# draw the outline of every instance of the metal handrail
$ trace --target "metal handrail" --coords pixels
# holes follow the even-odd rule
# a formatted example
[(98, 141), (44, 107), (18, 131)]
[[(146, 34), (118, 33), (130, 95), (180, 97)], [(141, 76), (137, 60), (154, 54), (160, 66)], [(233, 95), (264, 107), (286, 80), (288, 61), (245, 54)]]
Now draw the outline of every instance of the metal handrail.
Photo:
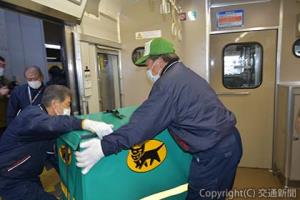
[(244, 92), (216, 92), (217, 95), (248, 95), (251, 93), (247, 91), (242, 91)]

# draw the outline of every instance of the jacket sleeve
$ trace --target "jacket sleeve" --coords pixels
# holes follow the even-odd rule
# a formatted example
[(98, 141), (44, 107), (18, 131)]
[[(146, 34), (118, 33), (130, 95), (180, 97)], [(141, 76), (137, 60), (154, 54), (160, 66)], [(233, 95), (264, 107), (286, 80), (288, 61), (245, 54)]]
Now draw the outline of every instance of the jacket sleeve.
[(82, 120), (75, 117), (69, 116), (49, 116), (49, 115), (45, 113), (46, 114), (36, 116), (31, 119), (25, 120), (22, 121), (21, 126), (23, 126), (23, 132), (22, 130), (19, 136), (22, 140), (30, 141), (34, 141), (50, 139), (54, 139), (65, 133), (76, 130), (82, 130)]
[(6, 116), (6, 117), (7, 124), (8, 126), (15, 117), (20, 108), (20, 106), (17, 96), (18, 88), (15, 88), (12, 92), (8, 102), (8, 104)]
[(112, 134), (108, 135), (103, 138), (101, 142), (103, 151), (106, 156), (117, 153), (122, 150), (131, 148), (133, 145), (142, 143), (143, 142), (154, 137), (168, 127), (168, 125), (172, 123), (175, 115), (175, 110), (173, 107), (173, 100), (171, 95), (165, 90), (155, 85), (154, 86), (148, 99), (134, 112), (128, 124), (123, 126), (117, 130)]

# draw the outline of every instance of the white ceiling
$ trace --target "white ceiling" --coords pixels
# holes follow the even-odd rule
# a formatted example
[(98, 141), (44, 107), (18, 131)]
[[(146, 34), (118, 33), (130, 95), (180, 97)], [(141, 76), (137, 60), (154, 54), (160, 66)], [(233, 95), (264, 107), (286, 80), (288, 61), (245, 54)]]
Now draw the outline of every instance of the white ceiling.
[[(88, 0), (86, 10), (87, 13), (97, 15), (98, 17), (99, 12), (107, 15), (112, 17), (116, 19), (120, 14), (122, 9), (125, 7), (130, 6), (134, 6), (134, 4), (138, 1), (142, 1), (140, 0)], [(96, 9), (94, 8), (98, 8), (98, 13), (96, 13)], [(151, 0), (141, 0), (144, 1), (153, 1)]]

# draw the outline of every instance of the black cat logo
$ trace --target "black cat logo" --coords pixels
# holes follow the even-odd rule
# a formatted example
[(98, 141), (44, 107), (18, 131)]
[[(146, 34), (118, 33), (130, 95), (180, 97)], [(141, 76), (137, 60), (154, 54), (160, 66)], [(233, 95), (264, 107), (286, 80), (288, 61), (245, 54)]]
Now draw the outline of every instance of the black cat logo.
[(145, 143), (141, 145), (137, 145), (133, 146), (129, 152), (129, 154), (127, 159), (127, 163), (130, 169), (136, 172), (146, 172), (151, 170), (155, 168), (160, 165), (165, 158), (166, 156), (166, 149), (165, 145), (161, 141), (155, 140), (150, 140)]
[(65, 146), (66, 145), (62, 145), (59, 149), (59, 154), (61, 158), (64, 162), (65, 164), (69, 165), (71, 162), (72, 156), (72, 152), (70, 148)]

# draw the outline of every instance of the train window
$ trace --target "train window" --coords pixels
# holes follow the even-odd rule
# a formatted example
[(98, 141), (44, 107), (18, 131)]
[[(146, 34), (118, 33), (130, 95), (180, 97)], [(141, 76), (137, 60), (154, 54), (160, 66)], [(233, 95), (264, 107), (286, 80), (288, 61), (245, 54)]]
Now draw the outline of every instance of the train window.
[(263, 47), (258, 43), (255, 42), (251, 43), (239, 43), (229, 44), (224, 47), (223, 52), (223, 83), (224, 87), (231, 89), (243, 89), (256, 88), (260, 86), (262, 82), (262, 73), (263, 51)]
[(299, 58), (300, 56), (300, 39), (299, 39), (295, 41), (293, 47), (293, 52), (295, 56)]
[(138, 47), (134, 49), (131, 56), (132, 57), (132, 61), (136, 66), (140, 67), (144, 67), (147, 65), (139, 65), (135, 64), (136, 61), (144, 55), (144, 47)]

